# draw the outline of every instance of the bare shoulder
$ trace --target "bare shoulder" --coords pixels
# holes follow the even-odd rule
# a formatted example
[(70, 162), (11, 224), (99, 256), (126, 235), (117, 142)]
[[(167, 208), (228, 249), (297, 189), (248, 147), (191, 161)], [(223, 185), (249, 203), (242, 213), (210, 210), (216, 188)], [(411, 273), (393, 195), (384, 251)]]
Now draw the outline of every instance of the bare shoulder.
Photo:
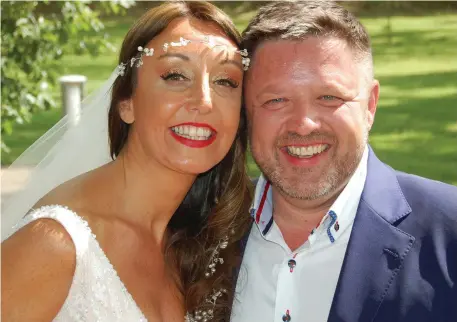
[(80, 212), (83, 212), (87, 209), (94, 208), (103, 194), (109, 184), (108, 180), (109, 176), (106, 172), (107, 165), (101, 167), (80, 175), (65, 182), (55, 188), (49, 192), (36, 203), (33, 208), (37, 209), (44, 206), (55, 205), (65, 206), (77, 212), (81, 216)]
[(89, 179), (91, 175), (85, 174), (74, 178), (60, 185), (49, 192), (44, 196), (35, 204), (33, 208), (37, 209), (41, 207), (52, 205), (57, 205), (66, 206), (71, 209), (78, 208), (85, 198), (84, 197), (84, 192), (87, 185), (88, 177)]
[[(72, 283), (76, 265), (76, 249), (71, 236), (58, 220), (41, 218), (35, 220), (18, 231), (2, 243), (1, 264), (2, 268), (1, 275), (2, 280), (1, 291), (1, 321), (51, 321), (60, 310), (68, 295)], [(105, 182), (100, 177), (100, 168), (72, 179), (55, 188), (34, 205), (34, 209), (42, 209), (46, 206), (50, 206), (49, 211), (56, 211), (59, 217), (72, 216), (72, 211), (86, 221), (92, 227), (104, 226), (93, 219), (90, 209), (97, 208), (96, 202), (102, 190), (97, 184)], [(65, 211), (61, 210), (59, 206), (69, 208)], [(53, 205), (58, 205), (56, 209)]]
[(3, 321), (50, 321), (56, 316), (63, 304), (68, 294), (72, 281), (76, 264), (76, 251), (71, 237), (60, 223), (51, 219), (38, 219), (19, 230), (9, 238), (2, 243), (1, 264), (1, 273), (2, 283), (1, 287), (2, 305), (1, 316)]

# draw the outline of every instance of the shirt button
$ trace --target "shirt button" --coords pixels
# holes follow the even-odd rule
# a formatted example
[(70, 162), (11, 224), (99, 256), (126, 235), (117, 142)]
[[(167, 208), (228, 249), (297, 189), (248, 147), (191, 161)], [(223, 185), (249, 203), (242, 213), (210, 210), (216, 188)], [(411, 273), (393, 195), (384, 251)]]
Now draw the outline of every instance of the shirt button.
[(296, 261), (294, 259), (290, 259), (288, 262), (288, 265), (290, 269), (293, 269), (296, 265)]
[(287, 313), (283, 315), (282, 320), (282, 321), (287, 322), (291, 321), (291, 317), (289, 313), (290, 312), (285, 312)]
[(340, 227), (338, 221), (337, 221), (334, 226), (335, 231), (338, 232), (338, 231)]

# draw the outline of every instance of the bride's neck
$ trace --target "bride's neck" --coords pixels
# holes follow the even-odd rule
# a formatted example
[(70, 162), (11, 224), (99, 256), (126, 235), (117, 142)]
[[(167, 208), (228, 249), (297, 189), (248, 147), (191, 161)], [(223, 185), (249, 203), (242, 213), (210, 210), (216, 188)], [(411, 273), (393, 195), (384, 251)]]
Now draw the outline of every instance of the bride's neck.
[(172, 216), (183, 200), (191, 187), (196, 178), (196, 175), (185, 174), (174, 171), (163, 166), (154, 161), (137, 158), (127, 153), (122, 153), (112, 164), (111, 170), (116, 181), (116, 187), (118, 199), (114, 202), (122, 209), (119, 209), (121, 214), (125, 214), (128, 218), (124, 218), (143, 229), (150, 231), (153, 237), (157, 242), (162, 243), (167, 226)]

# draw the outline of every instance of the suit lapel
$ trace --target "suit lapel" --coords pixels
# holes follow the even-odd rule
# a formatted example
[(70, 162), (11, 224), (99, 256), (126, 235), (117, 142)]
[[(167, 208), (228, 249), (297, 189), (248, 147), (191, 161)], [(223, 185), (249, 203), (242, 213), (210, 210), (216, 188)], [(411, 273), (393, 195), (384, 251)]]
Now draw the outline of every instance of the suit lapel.
[(367, 177), (364, 189), (355, 220), (336, 290), (329, 316), (328, 322), (345, 321), (372, 321), (390, 287), (398, 274), (403, 262), (414, 242), (413, 237), (395, 227), (395, 223), (410, 213), (411, 209), (404, 198), (393, 170), (378, 160), (370, 148)]

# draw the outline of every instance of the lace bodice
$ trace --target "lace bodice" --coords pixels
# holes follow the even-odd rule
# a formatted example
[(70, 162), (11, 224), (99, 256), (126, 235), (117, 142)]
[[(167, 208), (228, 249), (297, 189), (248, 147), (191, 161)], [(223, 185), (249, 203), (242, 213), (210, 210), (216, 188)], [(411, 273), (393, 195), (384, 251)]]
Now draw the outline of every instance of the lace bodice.
[(15, 231), (35, 220), (43, 218), (54, 219), (62, 225), (71, 237), (74, 243), (76, 251), (76, 268), (68, 296), (54, 321), (76, 322), (85, 321), (113, 322), (140, 321), (148, 321), (145, 317), (120, 279), (117, 273), (100, 246), (86, 221), (70, 210), (64, 207), (56, 205), (43, 207), (32, 212), (28, 215), (17, 225)]

